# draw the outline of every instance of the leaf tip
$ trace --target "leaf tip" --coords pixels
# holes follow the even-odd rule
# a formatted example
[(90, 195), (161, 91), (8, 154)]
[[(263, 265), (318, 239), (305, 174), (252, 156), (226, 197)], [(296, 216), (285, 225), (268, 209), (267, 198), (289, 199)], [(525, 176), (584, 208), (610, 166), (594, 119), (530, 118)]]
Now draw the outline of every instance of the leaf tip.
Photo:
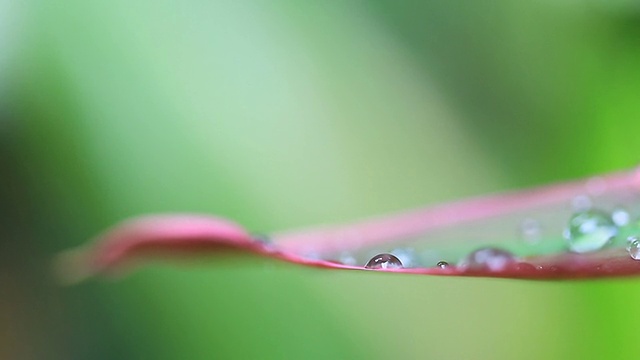
[(75, 249), (67, 250), (55, 256), (52, 261), (52, 268), (54, 279), (59, 285), (66, 286), (75, 285), (92, 276), (96, 273), (95, 269), (91, 266), (90, 256), (86, 249), (82, 248), (77, 248)]

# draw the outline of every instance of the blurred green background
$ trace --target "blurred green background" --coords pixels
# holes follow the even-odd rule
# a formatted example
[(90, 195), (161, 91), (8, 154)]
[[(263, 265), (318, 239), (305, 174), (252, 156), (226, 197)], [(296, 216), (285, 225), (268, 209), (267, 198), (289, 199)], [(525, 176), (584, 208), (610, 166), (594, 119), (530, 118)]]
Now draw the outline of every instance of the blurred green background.
[(53, 254), (82, 243), (106, 227), (129, 216), (158, 212), (202, 212), (223, 215), (261, 232), (356, 219), (479, 194), (534, 185), (635, 166), (640, 160), (640, 7), (635, 1), (569, 0), (553, 1), (232, 1), (0, 1), (0, 359), (382, 359), (395, 358), (510, 359), (633, 358), (637, 354), (635, 302), (640, 300), (640, 280), (549, 282), (431, 277), (318, 270), (253, 259), (210, 259), (189, 264), (153, 263), (117, 281), (93, 280), (74, 287), (58, 287), (53, 280), (50, 264)]

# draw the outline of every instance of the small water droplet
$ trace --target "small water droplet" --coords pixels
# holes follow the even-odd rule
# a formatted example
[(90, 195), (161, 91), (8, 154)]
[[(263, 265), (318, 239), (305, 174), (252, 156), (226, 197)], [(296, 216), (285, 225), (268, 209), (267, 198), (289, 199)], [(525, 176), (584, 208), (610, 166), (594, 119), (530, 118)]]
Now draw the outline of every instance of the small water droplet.
[(444, 261), (440, 261), (435, 265), (441, 269), (446, 269), (450, 267), (450, 264), (448, 262)]
[(630, 221), (630, 213), (623, 208), (617, 208), (612, 211), (611, 217), (613, 221), (616, 225), (620, 227), (628, 225)]
[(505, 268), (516, 260), (515, 256), (508, 251), (496, 248), (489, 247), (476, 250), (471, 253), (461, 262), (459, 266), (466, 269), (479, 271), (480, 270), (487, 270), (496, 272), (504, 270)]
[(628, 251), (630, 256), (635, 260), (640, 260), (640, 237), (636, 236), (631, 236), (627, 239), (629, 242), (629, 244), (627, 248)]
[(585, 253), (599, 250), (610, 243), (613, 238), (617, 235), (618, 229), (609, 215), (603, 212), (595, 210), (589, 210), (574, 214), (569, 221), (569, 224), (564, 233), (565, 237), (568, 241), (570, 250), (577, 253)]
[(575, 211), (580, 211), (580, 212), (589, 210), (592, 206), (592, 201), (590, 197), (586, 195), (579, 195), (575, 197), (574, 197), (571, 202), (572, 209)]
[(370, 269), (398, 269), (403, 268), (402, 262), (395, 256), (387, 253), (382, 253), (384, 254), (379, 254), (373, 257), (365, 266), (365, 268)]
[(521, 235), (524, 241), (530, 244), (534, 244), (539, 242), (541, 238), (541, 228), (540, 223), (536, 220), (531, 218), (527, 218), (522, 222), (520, 227)]

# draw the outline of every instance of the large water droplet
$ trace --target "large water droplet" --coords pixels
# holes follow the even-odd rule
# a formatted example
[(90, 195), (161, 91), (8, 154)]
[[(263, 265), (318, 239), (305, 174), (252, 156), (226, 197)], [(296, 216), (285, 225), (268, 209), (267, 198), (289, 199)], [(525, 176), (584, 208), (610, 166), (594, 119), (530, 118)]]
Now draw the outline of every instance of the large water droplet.
[(629, 253), (630, 256), (635, 260), (640, 260), (640, 237), (634, 236), (632, 236), (627, 239), (629, 242), (627, 249)]
[(386, 253), (382, 253), (384, 254), (379, 254), (373, 257), (365, 266), (365, 268), (372, 269), (399, 269), (404, 267), (402, 263), (396, 256)]
[(536, 220), (531, 218), (527, 218), (522, 222), (520, 227), (521, 235), (524, 241), (530, 244), (534, 244), (539, 242), (541, 238), (541, 228), (540, 223)]
[(487, 270), (496, 272), (504, 270), (508, 266), (516, 261), (515, 255), (505, 250), (490, 247), (476, 250), (463, 259), (459, 266), (465, 269), (478, 271), (483, 270)]
[(446, 269), (450, 267), (450, 264), (448, 262), (444, 261), (440, 261), (435, 265), (438, 267), (442, 269)]
[(565, 237), (568, 241), (570, 250), (577, 253), (585, 253), (599, 250), (611, 242), (612, 239), (617, 235), (618, 229), (609, 215), (603, 212), (595, 210), (588, 210), (573, 215), (569, 221), (568, 227), (565, 231)]

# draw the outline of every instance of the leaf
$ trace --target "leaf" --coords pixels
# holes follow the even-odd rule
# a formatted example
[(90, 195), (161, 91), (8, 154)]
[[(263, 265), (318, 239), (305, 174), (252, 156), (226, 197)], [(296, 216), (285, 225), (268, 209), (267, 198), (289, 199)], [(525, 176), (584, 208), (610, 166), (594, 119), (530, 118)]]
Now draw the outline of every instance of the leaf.
[[(631, 258), (625, 248), (627, 236), (636, 234), (638, 224), (620, 224), (615, 229), (617, 237), (597, 251), (567, 252), (567, 242), (560, 237), (565, 227), (576, 207), (583, 207), (608, 215), (616, 209), (623, 209), (634, 218), (639, 210), (640, 171), (635, 170), (534, 189), (477, 198), (407, 212), (348, 225), (287, 232), (271, 235), (266, 242), (261, 236), (252, 236), (240, 226), (228, 220), (206, 215), (149, 215), (125, 221), (100, 235), (92, 245), (61, 255), (58, 268), (62, 277), (68, 281), (76, 281), (88, 275), (113, 272), (134, 260), (162, 254), (196, 253), (229, 254), (230, 250), (270, 257), (303, 265), (337, 269), (360, 269), (376, 253), (394, 252), (405, 264), (404, 268), (375, 269), (381, 271), (417, 274), (478, 276), (541, 279), (560, 279), (623, 276), (640, 274), (640, 262)], [(541, 227), (540, 238), (534, 241), (521, 240), (517, 230), (523, 221), (535, 221)], [(475, 249), (486, 249), (479, 256), (491, 253), (503, 256), (497, 266), (484, 262), (478, 263), (468, 257)], [(436, 266), (439, 259), (458, 265)]]

